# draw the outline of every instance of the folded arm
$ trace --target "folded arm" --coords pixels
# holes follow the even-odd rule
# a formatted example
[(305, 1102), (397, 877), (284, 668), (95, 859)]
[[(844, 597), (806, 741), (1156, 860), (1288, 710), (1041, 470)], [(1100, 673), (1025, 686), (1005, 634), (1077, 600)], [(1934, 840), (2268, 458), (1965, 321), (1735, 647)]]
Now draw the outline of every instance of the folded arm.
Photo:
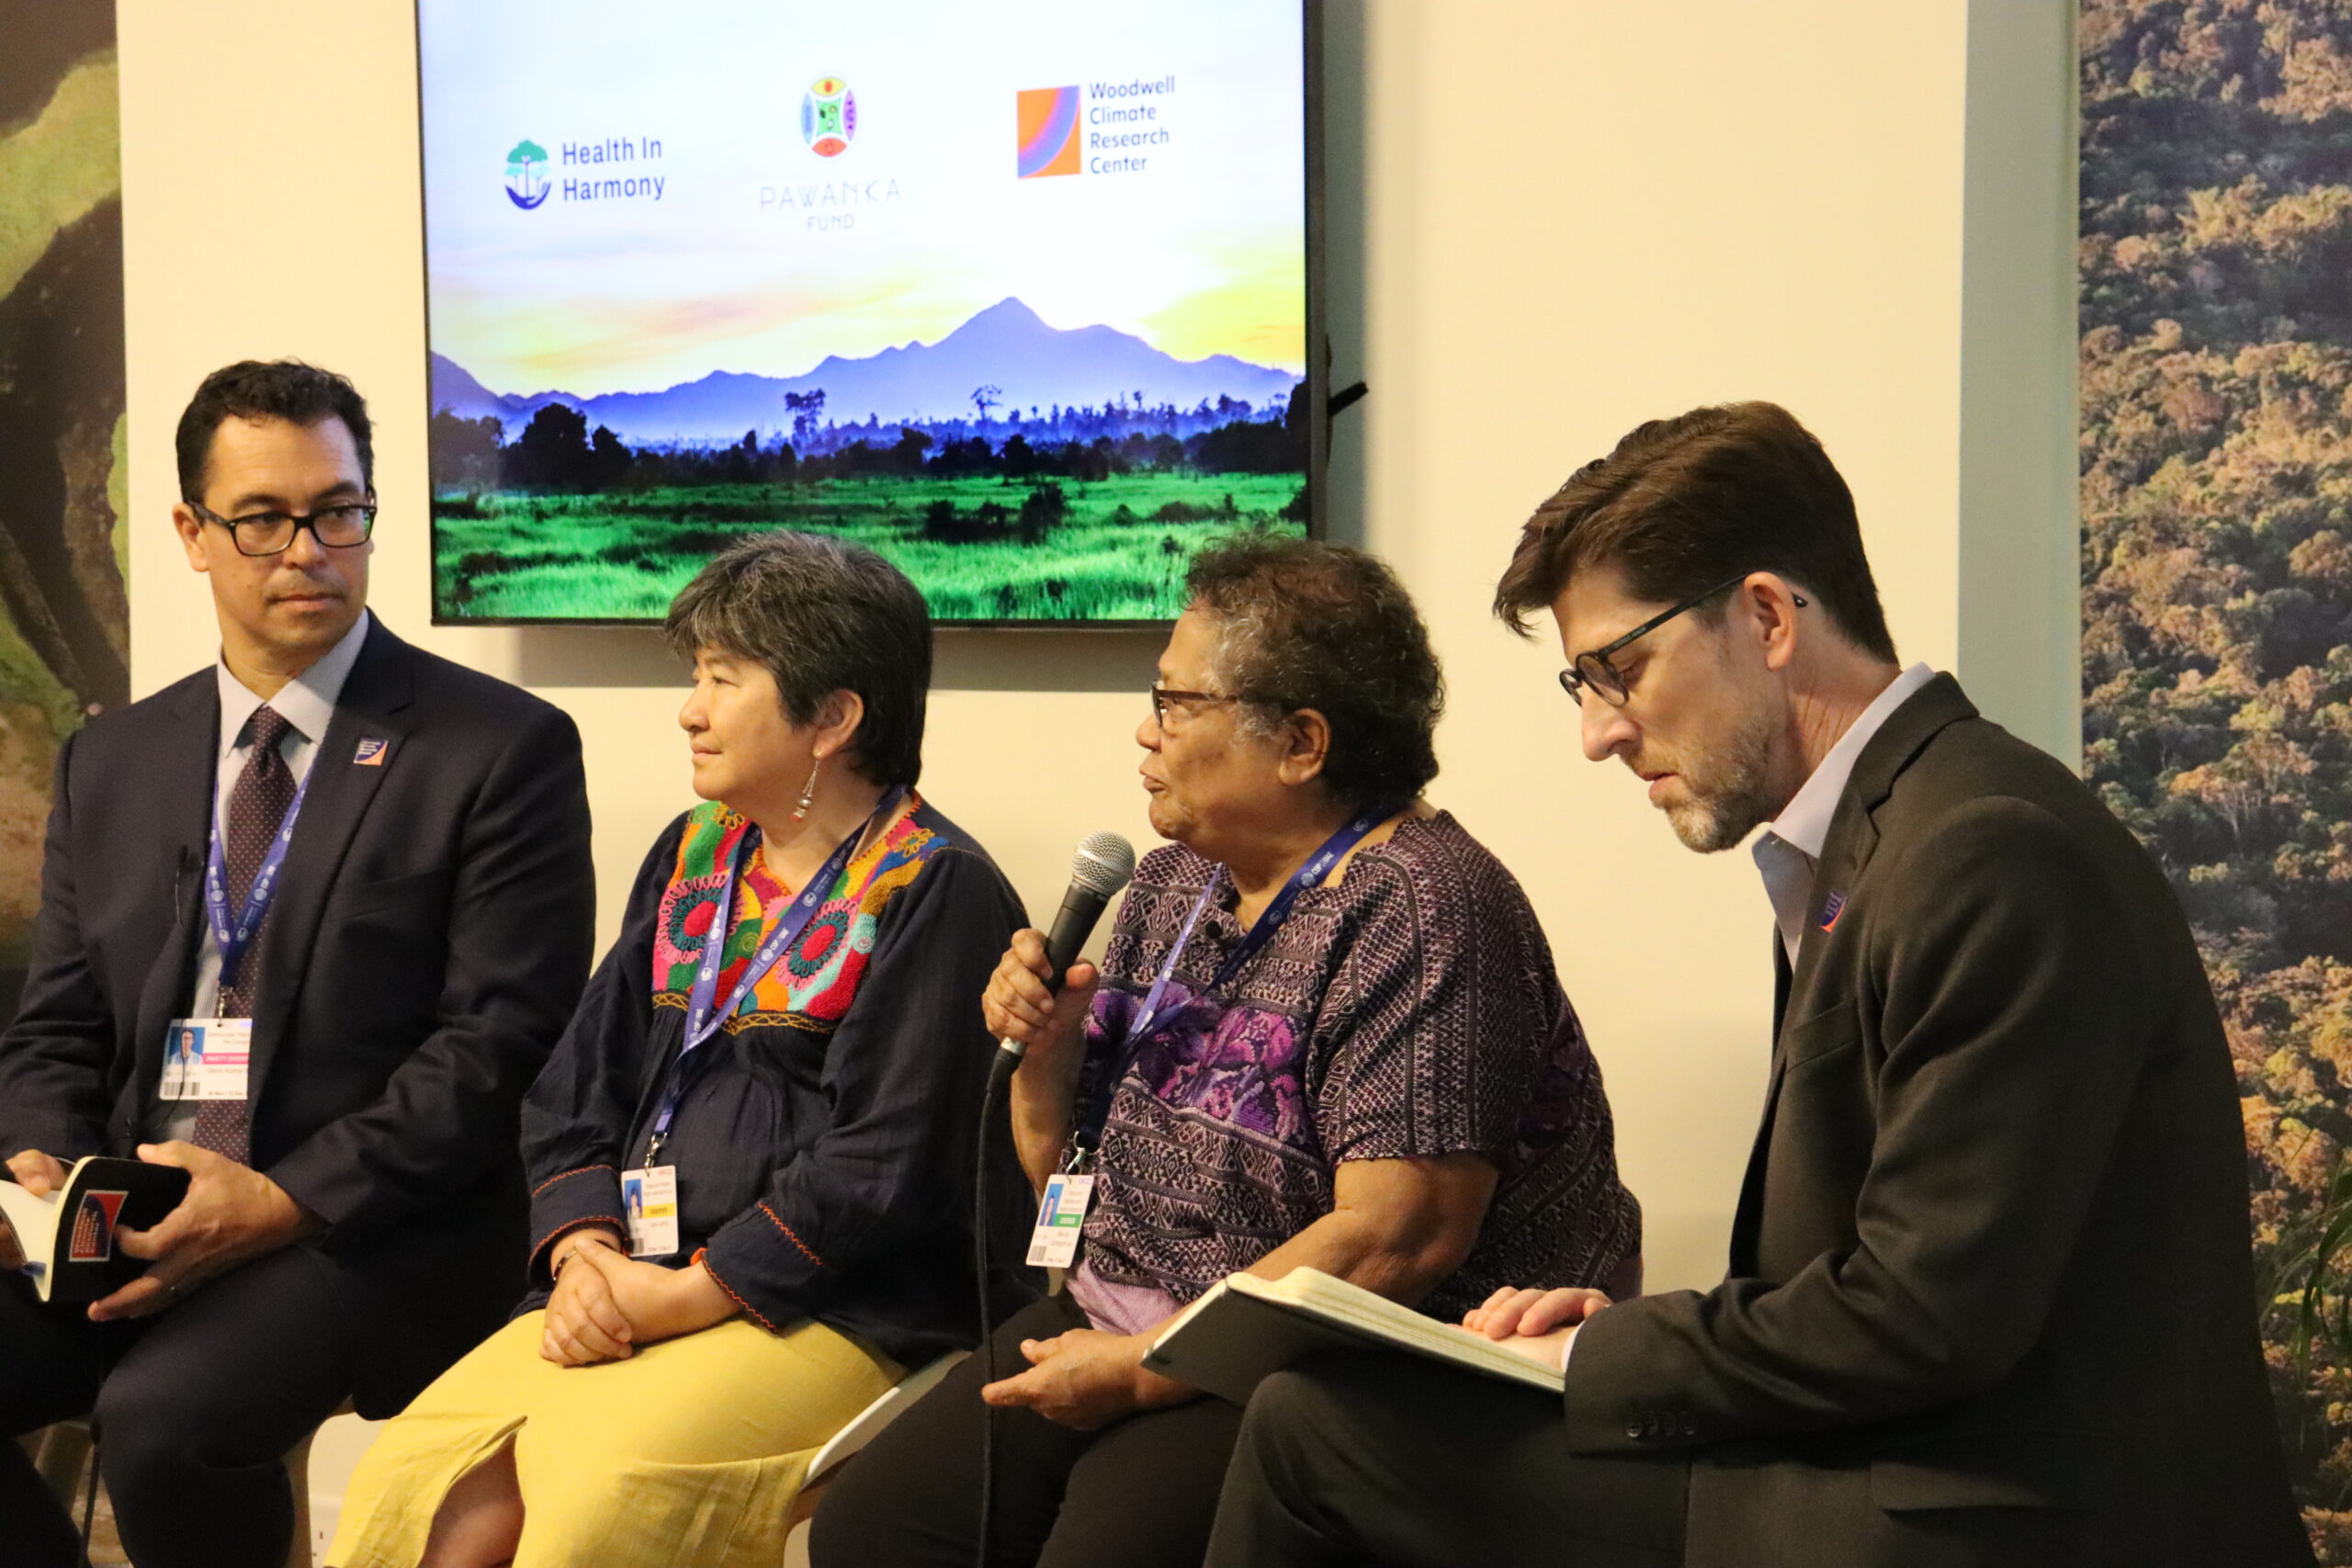
[(639, 867), (619, 935), (591, 977), (577, 1008), (525, 1099), (521, 1113), (522, 1145), (530, 1199), (531, 1272), (537, 1283), (550, 1287), (570, 1239), (593, 1228), (616, 1239), (626, 1235), (619, 1174), (646, 1072), (655, 928), (685, 820), (683, 817), (657, 839)]
[[(1460, 1153), (1432, 1156), (1346, 1161), (1335, 1168), (1333, 1209), (1253, 1264), (1247, 1272), (1277, 1280), (1297, 1267), (1310, 1267), (1406, 1304), (1414, 1304), (1460, 1267), (1473, 1247), (1498, 1179), (1497, 1167), (1481, 1156)], [(1090, 1430), (1138, 1409), (1163, 1407), (1195, 1396), (1196, 1390), (1144, 1368), (1143, 1358), (1166, 1325), (1164, 1321), (1131, 1337), (1084, 1328), (1022, 1346), (1031, 1369), (987, 1386), (982, 1396), (990, 1404), (1030, 1407), (1064, 1425)]]
[(854, 999), (828, 1043), (821, 1085), (831, 1116), (825, 1132), (773, 1174), (763, 1198), (714, 1233), (700, 1262), (748, 1314), (769, 1327), (819, 1311), (840, 1292), (854, 1290), (859, 1271), (903, 1260), (910, 1247), (939, 1245), (942, 1212), (960, 1219), (971, 1207), (969, 1182), (978, 1104), (991, 1054), (978, 1000), (1020, 911), (993, 865), (958, 848), (939, 851), (888, 910)]

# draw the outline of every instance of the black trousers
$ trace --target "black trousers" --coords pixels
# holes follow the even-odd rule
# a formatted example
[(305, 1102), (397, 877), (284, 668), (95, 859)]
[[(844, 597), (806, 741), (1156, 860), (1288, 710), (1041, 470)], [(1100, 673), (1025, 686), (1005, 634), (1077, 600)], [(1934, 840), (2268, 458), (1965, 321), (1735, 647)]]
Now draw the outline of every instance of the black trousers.
[(1683, 1560), (1688, 1460), (1577, 1456), (1567, 1452), (1557, 1397), (1399, 1354), (1350, 1353), (1317, 1357), (1263, 1382), (1251, 1400), (1230, 1465), (1206, 1558), (1207, 1568), (1453, 1568), (1465, 1563), (1496, 1568), (1672, 1568)]
[(93, 1325), (79, 1306), (42, 1306), (21, 1278), (0, 1279), (0, 1562), (17, 1568), (67, 1568), (79, 1561), (77, 1531), (13, 1438), (60, 1420), (95, 1415), (99, 1461), (126, 1551), (143, 1568), (282, 1568), (291, 1544), (293, 1504), (282, 1457), (351, 1395), (356, 1289), (345, 1270), (317, 1250), (295, 1247), (256, 1260), (207, 1284), (157, 1316), (125, 1325)]
[[(1135, 1416), (1091, 1433), (1062, 1427), (1028, 1410), (998, 1410), (989, 1568), (1199, 1568), (1241, 1412), (1220, 1401), (1204, 1398)], [(847, 1465), (820, 1502), (810, 1535), (811, 1568), (971, 1568), (978, 1545), (985, 1357), (975, 1354)], [(1017, 1343), (1087, 1325), (1082, 1313), (1064, 1295), (1029, 1305), (1002, 1325), (994, 1337), (999, 1377), (1011, 1377), (1026, 1367)]]

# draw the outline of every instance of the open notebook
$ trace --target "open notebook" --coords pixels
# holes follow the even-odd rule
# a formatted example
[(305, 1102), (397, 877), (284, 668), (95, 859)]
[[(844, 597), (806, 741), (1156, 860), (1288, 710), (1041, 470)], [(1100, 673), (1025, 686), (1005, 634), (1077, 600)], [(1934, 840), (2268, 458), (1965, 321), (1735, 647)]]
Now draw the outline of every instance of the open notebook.
[(1241, 1404), (1261, 1379), (1308, 1354), (1327, 1348), (1391, 1348), (1557, 1393), (1563, 1387), (1563, 1374), (1483, 1337), (1443, 1323), (1313, 1269), (1301, 1267), (1275, 1282), (1241, 1272), (1228, 1277), (1194, 1302), (1159, 1336), (1145, 1359), (1147, 1368)]
[(23, 1272), (32, 1280), (40, 1300), (82, 1303), (98, 1300), (138, 1276), (147, 1265), (120, 1252), (116, 1244), (116, 1229), (122, 1224), (143, 1230), (157, 1224), (180, 1201), (188, 1185), (188, 1174), (179, 1168), (106, 1156), (89, 1156), (73, 1164), (63, 1187), (40, 1198), (12, 1180), (0, 1179), (0, 1219), (6, 1220), (25, 1259)]

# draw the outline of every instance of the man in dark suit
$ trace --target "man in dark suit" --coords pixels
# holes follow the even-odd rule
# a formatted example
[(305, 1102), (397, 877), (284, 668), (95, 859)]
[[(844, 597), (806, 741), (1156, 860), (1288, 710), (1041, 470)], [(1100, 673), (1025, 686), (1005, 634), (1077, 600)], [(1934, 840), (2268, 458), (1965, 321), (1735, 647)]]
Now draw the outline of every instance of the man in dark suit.
[[(99, 1457), (125, 1546), (142, 1568), (281, 1564), (289, 1546), (293, 1506), (281, 1456), (348, 1399), (366, 1416), (387, 1416), (498, 1323), (524, 1290), (525, 1200), (517, 1156), (517, 1106), (575, 1004), (588, 968), (594, 891), (580, 740), (570, 718), (536, 697), (407, 646), (364, 610), (374, 501), (369, 420), (349, 382), (305, 365), (241, 363), (207, 378), (178, 426), (179, 533), (192, 568), (209, 576), (222, 637), (220, 662), (74, 735), (58, 761), (32, 967), (20, 1008), (0, 1043), (0, 1147), (16, 1179), (46, 1191), (74, 1158), (103, 1152), (185, 1168), (191, 1180), (179, 1207), (147, 1232), (121, 1231), (120, 1249), (151, 1261), (143, 1276), (85, 1310), (38, 1304), (21, 1279), (0, 1280), (0, 1438), (95, 1412)], [(73, 1530), (15, 1442), (0, 1440), (0, 1562), (37, 1568), (78, 1561)], [(227, 1055), (164, 1077), (167, 1043), (195, 1026), (209, 1043), (250, 1035), (246, 1066)]]
[(1774, 913), (1777, 986), (1773, 1069), (1721, 1287), (1610, 1303), (1593, 1292), (1498, 1292), (1466, 1325), (1565, 1372), (1562, 1400), (1398, 1357), (1330, 1358), (1272, 1378), (1252, 1401), (1225, 1491), (1211, 1568), (1316, 1564), (1677, 1564), (1711, 1568), (2269, 1567), (2312, 1561), (2287, 1490), (2256, 1337), (2242, 1131), (2223, 1032), (2187, 922), (2151, 858), (2068, 770), (1980, 717), (1950, 676), (1896, 666), (1847, 489), (1817, 443), (1781, 409), (1746, 403), (1643, 425), (1537, 510), (1497, 597), (1511, 625), (1544, 608), (1556, 618), (1589, 758), (1623, 760), (1690, 848), (1726, 850), (1762, 826), (1755, 853)]

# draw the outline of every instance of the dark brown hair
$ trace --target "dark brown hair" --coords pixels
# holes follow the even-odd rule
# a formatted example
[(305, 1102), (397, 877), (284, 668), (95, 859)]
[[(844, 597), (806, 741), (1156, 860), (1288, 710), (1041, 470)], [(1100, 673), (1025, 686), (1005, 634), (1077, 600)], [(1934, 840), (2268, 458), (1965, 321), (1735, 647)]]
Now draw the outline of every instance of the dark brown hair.
[(1321, 777), (1332, 794), (1353, 808), (1394, 808), (1410, 802), (1438, 772), (1432, 735), (1445, 700), (1442, 671), (1412, 600), (1388, 567), (1364, 552), (1308, 539), (1250, 533), (1218, 541), (1193, 559), (1186, 579), (1191, 603), (1217, 623), (1216, 674), (1229, 694), (1283, 716), (1309, 707), (1324, 715), (1332, 732)]
[(298, 361), (243, 361), (218, 369), (204, 379), (181, 416), (175, 434), (176, 466), (183, 501), (201, 505), (210, 446), (220, 424), (230, 418), (282, 420), (307, 428), (331, 417), (340, 420), (353, 437), (364, 484), (372, 491), (372, 427), (363, 398), (345, 377)]
[(1678, 604), (1739, 572), (1771, 571), (1810, 592), (1849, 642), (1891, 663), (1896, 657), (1863, 547), (1851, 493), (1817, 439), (1782, 407), (1752, 401), (1696, 409), (1677, 418), (1645, 423), (1623, 437), (1609, 456), (1581, 468), (1530, 517), (1496, 593), (1494, 611), (1508, 626), (1526, 636), (1531, 615), (1551, 604), (1577, 572), (1609, 565), (1622, 571), (1629, 592), (1645, 603)]

